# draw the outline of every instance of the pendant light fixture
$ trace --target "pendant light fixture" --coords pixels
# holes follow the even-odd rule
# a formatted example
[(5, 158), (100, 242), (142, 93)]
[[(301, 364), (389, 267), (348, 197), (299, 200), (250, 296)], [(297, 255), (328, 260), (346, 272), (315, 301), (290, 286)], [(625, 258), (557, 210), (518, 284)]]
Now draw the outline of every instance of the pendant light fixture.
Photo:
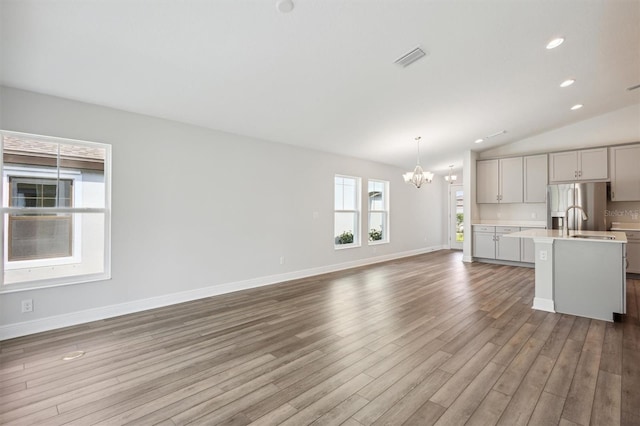
[(449, 168), (450, 168), (448, 176), (445, 176), (445, 180), (452, 184), (457, 180), (457, 176), (452, 174), (453, 165), (450, 165)]
[(415, 138), (418, 148), (417, 164), (413, 172), (408, 172), (403, 174), (403, 176), (405, 183), (412, 183), (416, 188), (420, 188), (423, 182), (431, 183), (433, 179), (434, 174), (430, 172), (424, 172), (420, 164), (420, 141), (421, 137), (419, 136)]

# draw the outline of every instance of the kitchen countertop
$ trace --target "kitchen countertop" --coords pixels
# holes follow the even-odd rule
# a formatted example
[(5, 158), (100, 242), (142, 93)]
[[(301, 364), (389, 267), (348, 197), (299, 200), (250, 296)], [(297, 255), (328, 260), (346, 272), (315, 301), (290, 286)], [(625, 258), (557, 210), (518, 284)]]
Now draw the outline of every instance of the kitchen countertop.
[[(569, 236), (562, 235), (562, 230), (555, 229), (551, 230), (545, 229), (532, 229), (534, 230), (529, 230), (506, 234), (505, 237), (526, 238), (547, 238), (568, 240), (575, 241), (585, 241), (601, 243), (627, 243), (627, 238), (624, 232), (589, 231), (569, 231)], [(576, 238), (572, 235), (596, 236), (611, 236), (615, 239), (596, 239)]]
[(546, 227), (546, 221), (533, 221), (511, 220), (487, 220), (481, 219), (476, 221), (472, 221), (472, 226), (506, 226), (521, 227), (542, 228)]

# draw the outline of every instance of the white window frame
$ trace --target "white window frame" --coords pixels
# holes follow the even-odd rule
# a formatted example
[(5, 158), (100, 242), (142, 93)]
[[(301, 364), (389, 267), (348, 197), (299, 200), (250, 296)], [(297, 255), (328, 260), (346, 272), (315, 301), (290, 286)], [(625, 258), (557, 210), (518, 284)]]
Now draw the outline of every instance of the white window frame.
[[(369, 179), (367, 183), (367, 204), (368, 212), (367, 217), (368, 223), (366, 235), (367, 237), (368, 245), (373, 245), (386, 244), (390, 242), (390, 232), (389, 225), (390, 221), (389, 216), (389, 192), (390, 185), (388, 181), (376, 179)], [(369, 240), (369, 233), (372, 228), (370, 221), (371, 213), (382, 213), (384, 218), (383, 223), (383, 239), (374, 241)], [(369, 200), (370, 196), (369, 183), (375, 183), (383, 184), (383, 209), (372, 209)]]
[[(44, 288), (78, 284), (111, 279), (111, 163), (112, 156), (110, 144), (92, 142), (47, 136), (0, 130), (0, 137), (7, 136), (37, 140), (59, 144), (67, 144), (105, 149), (104, 166), (104, 207), (96, 208), (79, 207), (49, 208), (35, 208), (7, 207), (8, 194), (4, 194), (8, 188), (8, 180), (5, 185), (6, 174), (5, 169), (11, 170), (14, 166), (4, 166), (4, 144), (0, 138), (0, 168), (4, 183), (0, 187), (0, 199), (4, 200), (0, 208), (0, 230), (2, 230), (2, 239), (0, 259), (4, 259), (0, 264), (0, 293), (9, 293)], [(5, 284), (4, 280), (5, 270), (17, 269), (13, 267), (5, 267), (6, 252), (7, 226), (5, 218), (8, 214), (23, 213), (32, 210), (41, 213), (48, 213), (52, 214), (65, 213), (78, 214), (87, 213), (102, 214), (104, 218), (104, 246), (103, 271), (98, 273), (90, 273), (79, 275), (72, 275)], [(75, 257), (75, 238), (82, 233), (76, 231), (74, 223), (74, 256), (65, 263), (61, 258), (61, 263), (51, 266), (52, 268), (63, 267), (67, 264), (81, 261), (80, 254)], [(39, 260), (19, 261), (12, 262), (29, 262), (50, 261), (54, 259), (37, 259)], [(61, 177), (74, 174), (65, 170), (60, 172)], [(74, 205), (81, 205), (78, 198)]]
[[(361, 195), (362, 179), (359, 177), (339, 174), (335, 174), (333, 182), (334, 192), (334, 234), (335, 232), (335, 228), (336, 214), (341, 213), (353, 213), (355, 218), (353, 233), (354, 238), (353, 243), (345, 244), (336, 244), (335, 239), (336, 235), (334, 235), (334, 249), (339, 250), (360, 247), (361, 245), (361, 232), (360, 230), (362, 221), (361, 220)], [(355, 201), (354, 199), (355, 210), (336, 209), (335, 202), (336, 178), (354, 179), (355, 183)]]

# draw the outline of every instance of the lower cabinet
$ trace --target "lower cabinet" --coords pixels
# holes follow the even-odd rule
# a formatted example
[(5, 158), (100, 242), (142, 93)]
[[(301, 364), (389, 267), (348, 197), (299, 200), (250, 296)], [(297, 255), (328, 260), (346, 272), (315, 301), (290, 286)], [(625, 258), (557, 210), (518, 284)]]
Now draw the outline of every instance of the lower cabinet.
[(513, 261), (517, 262), (521, 261), (521, 238), (504, 237), (505, 235), (511, 233), (520, 231), (520, 227), (491, 226), (477, 225), (473, 227), (473, 256), (478, 258)]
[(520, 227), (510, 227), (496, 226), (496, 260), (504, 260), (517, 262), (521, 261), (521, 238), (505, 237), (506, 234), (508, 234), (520, 231)]
[(626, 247), (627, 251), (626, 255), (627, 257), (628, 266), (626, 272), (640, 274), (640, 231), (626, 231), (627, 238), (628, 242)]
[(473, 226), (473, 256), (488, 259), (495, 259), (496, 255), (495, 226)]

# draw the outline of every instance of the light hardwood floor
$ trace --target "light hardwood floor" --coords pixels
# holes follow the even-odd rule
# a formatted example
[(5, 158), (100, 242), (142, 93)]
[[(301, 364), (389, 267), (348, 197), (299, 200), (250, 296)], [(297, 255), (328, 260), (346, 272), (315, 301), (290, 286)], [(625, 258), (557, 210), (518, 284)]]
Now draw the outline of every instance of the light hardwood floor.
[[(88, 324), (0, 342), (0, 424), (75, 425), (180, 425), (187, 424), (272, 425), (384, 425), (519, 425), (599, 425), (640, 425), (640, 324), (638, 318), (640, 281), (628, 280), (628, 316), (620, 324), (531, 310), (534, 274), (533, 269), (483, 264), (463, 264), (460, 252), (442, 251), (405, 259), (191, 302)], [(74, 350), (86, 351), (84, 358), (62, 362), (62, 356)]]

